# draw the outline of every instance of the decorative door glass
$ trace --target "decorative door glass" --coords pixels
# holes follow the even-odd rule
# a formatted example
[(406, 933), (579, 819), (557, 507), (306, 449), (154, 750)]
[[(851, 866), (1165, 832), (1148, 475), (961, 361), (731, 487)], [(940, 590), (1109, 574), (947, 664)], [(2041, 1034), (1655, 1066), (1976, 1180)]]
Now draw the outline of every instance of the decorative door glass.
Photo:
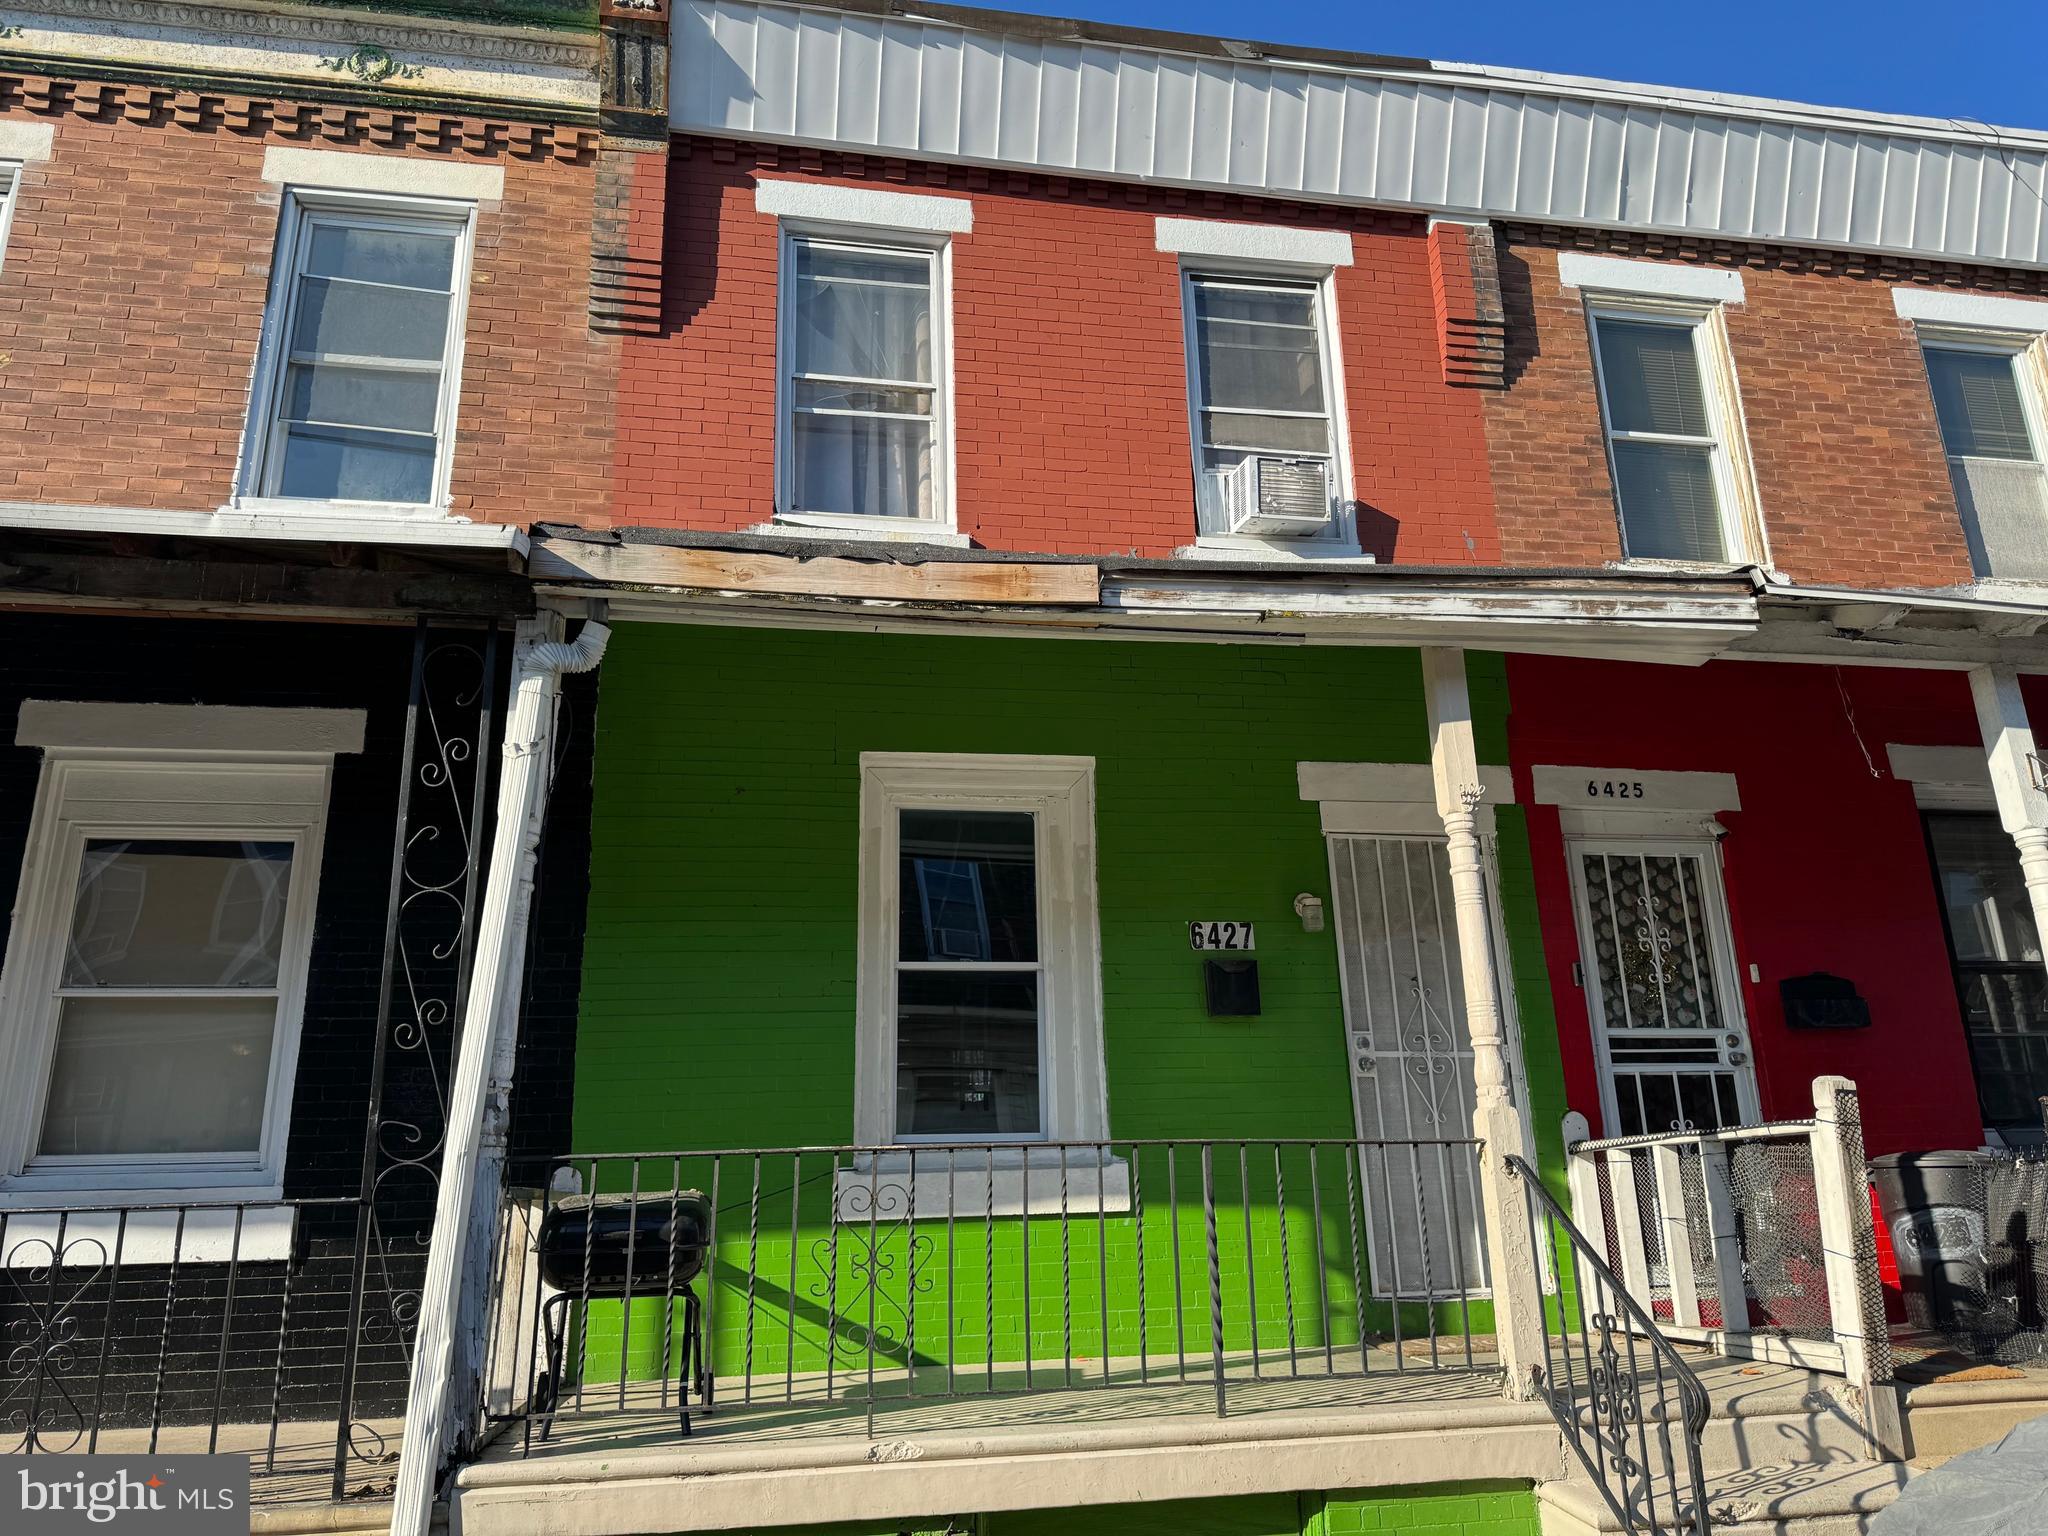
[(1617, 1122), (1612, 1131), (1621, 1136), (1713, 1128), (1742, 1123), (1747, 1039), (1729, 1003), (1715, 936), (1720, 896), (1704, 851), (1645, 845), (1581, 845), (1578, 855), (1583, 920), (1589, 953), (1588, 1000), (1605, 1045)]
[[(1472, 1048), (1464, 1008), (1446, 845), (1441, 838), (1332, 836), (1330, 846), (1338, 940), (1357, 1122), (1361, 1139), (1394, 1142), (1460, 1141), (1470, 1137), (1475, 1103)], [(1408, 1297), (1445, 1294), (1486, 1285), (1484, 1238), (1468, 1149), (1392, 1146), (1367, 1150), (1363, 1158), (1375, 1293)]]

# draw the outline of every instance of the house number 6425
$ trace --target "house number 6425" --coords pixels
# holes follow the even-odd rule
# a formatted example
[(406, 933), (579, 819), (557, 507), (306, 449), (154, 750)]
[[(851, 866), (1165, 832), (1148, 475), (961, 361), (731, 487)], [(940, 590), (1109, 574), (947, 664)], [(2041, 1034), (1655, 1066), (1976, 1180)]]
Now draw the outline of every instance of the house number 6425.
[(1646, 795), (1643, 781), (1625, 780), (1599, 780), (1589, 779), (1585, 785), (1588, 798), (1642, 799)]

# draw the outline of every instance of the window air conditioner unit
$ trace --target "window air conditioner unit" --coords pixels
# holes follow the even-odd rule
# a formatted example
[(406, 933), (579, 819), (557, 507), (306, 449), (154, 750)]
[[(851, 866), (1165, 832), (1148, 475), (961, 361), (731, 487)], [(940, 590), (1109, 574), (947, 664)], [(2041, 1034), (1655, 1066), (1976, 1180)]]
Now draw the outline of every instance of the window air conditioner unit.
[(1211, 472), (1227, 532), (1265, 537), (1305, 537), (1322, 533), (1330, 526), (1332, 511), (1328, 464), (1323, 460), (1252, 456), (1226, 470)]

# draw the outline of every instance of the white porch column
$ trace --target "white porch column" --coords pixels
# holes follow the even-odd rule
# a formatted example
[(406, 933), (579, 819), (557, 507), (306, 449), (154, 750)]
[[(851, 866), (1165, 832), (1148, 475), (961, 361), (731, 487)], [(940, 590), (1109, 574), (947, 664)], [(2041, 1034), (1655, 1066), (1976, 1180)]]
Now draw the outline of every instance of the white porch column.
[(560, 640), (561, 616), (544, 610), (540, 617), (518, 624), (487, 878), (480, 910), (460, 1047), (451, 1071), (450, 1100), (435, 1215), (422, 1289), (391, 1522), (390, 1536), (428, 1536), (441, 1463), (453, 1439), (452, 1413), (467, 1411), (452, 1395), (467, 1390), (458, 1335), (465, 1309), (465, 1286), (488, 1274), (491, 1232), (477, 1233), (480, 1209), (494, 1219), (496, 1168), (486, 1141), (494, 1074), (509, 1087), (508, 1065), (520, 1009), (520, 974), (552, 770), (552, 740), (561, 675), (596, 668), (609, 638), (609, 628), (593, 615), (573, 643)]
[(1542, 1280), (1522, 1191), (1504, 1163), (1509, 1153), (1528, 1158), (1520, 1114), (1511, 1101), (1499, 982), (1494, 966), (1486, 878), (1477, 821), (1482, 788), (1462, 649), (1421, 649), (1436, 804), (1446, 832), (1466, 1020), (1473, 1051), (1476, 1106), (1473, 1133), (1482, 1143), (1482, 1201), (1498, 1344), (1510, 1397), (1529, 1397), (1542, 1352)]
[(2017, 672), (2009, 665), (1972, 668), (1969, 677), (2001, 824), (2017, 845), (2022, 873), (2039, 933), (2048, 939), (2048, 796), (2035, 781), (2035, 739), (2020, 689)]

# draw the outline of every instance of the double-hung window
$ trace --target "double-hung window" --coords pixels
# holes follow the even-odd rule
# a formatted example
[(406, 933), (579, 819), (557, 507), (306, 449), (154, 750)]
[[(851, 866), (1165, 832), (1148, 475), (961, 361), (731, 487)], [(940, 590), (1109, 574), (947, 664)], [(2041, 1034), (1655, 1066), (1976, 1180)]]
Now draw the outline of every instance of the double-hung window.
[(1333, 514), (1341, 480), (1323, 282), (1193, 271), (1186, 275), (1184, 296), (1198, 477), (1198, 528), (1202, 535), (1311, 538), (1342, 537)]
[[(88, 1191), (107, 1201), (126, 1191), (212, 1191), (219, 1199), (276, 1196), (280, 1181), (336, 731), (360, 745), (360, 717), (333, 711), (218, 711), (278, 717), (279, 732), (300, 732), (304, 716), (328, 736), (313, 749), (262, 760), (252, 752), (195, 753), (187, 747), (193, 729), (216, 729), (211, 719), (179, 726), (176, 749), (152, 748), (153, 716), (194, 713), (177, 707), (29, 704), (23, 707), (23, 738), (48, 747), (7, 955), (0, 1027), (0, 1187), (35, 1199), (42, 1190)], [(117, 732), (139, 721), (133, 748), (110, 749), (109, 720)], [(252, 728), (223, 718), (220, 731)]]
[(272, 297), (270, 360), (255, 403), (246, 493), (258, 497), (422, 507), (444, 504), (466, 291), (470, 218), (468, 208), (420, 211), (301, 192), (288, 194)]
[(2044, 473), (2041, 428), (2032, 417), (2025, 377), (2032, 363), (2026, 339), (1975, 338), (1937, 333), (1923, 335), (1923, 353), (1952, 482), (1978, 576), (2048, 579), (2048, 473)]
[(783, 240), (781, 322), (783, 436), (778, 512), (797, 516), (906, 523), (947, 521), (943, 250), (939, 248), (786, 232)]
[(862, 1142), (982, 1144), (1096, 1138), (1103, 1130), (1099, 993), (1093, 859), (1092, 763), (1086, 759), (864, 753), (862, 760), (860, 1023), (856, 1124)]
[(1628, 558), (1721, 563), (1733, 559), (1740, 542), (1731, 532), (1736, 482), (1729, 451), (1735, 426), (1714, 382), (1718, 336), (1712, 314), (1595, 306), (1591, 319), (1601, 407), (1625, 550)]

